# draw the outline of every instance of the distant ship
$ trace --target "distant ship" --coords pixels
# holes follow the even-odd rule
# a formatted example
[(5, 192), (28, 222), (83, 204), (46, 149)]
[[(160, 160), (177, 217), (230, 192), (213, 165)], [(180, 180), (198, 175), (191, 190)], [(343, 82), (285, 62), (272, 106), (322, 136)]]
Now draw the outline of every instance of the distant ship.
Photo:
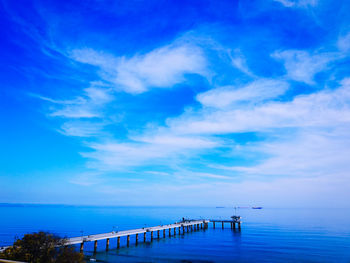
[(262, 207), (252, 207), (252, 209), (262, 209)]

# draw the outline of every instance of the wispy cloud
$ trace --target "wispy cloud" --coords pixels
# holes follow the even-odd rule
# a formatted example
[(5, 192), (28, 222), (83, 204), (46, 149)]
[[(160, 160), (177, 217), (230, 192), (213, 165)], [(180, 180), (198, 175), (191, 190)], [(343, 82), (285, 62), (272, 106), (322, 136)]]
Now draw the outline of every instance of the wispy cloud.
[(337, 46), (340, 51), (340, 52), (347, 53), (350, 49), (350, 32), (347, 32), (347, 34), (340, 36), (337, 42)]
[(224, 108), (239, 103), (252, 104), (275, 98), (285, 93), (289, 86), (287, 82), (278, 80), (270, 79), (259, 79), (248, 84), (242, 87), (229, 86), (216, 88), (200, 94), (197, 97), (197, 99), (203, 106), (208, 107)]
[(63, 123), (60, 130), (59, 131), (63, 134), (67, 136), (87, 137), (98, 136), (102, 136), (103, 134), (103, 128), (105, 124), (106, 123), (100, 122), (83, 121), (79, 120), (73, 120), (71, 121), (67, 121)]
[(109, 89), (102, 87), (95, 83), (93, 83), (91, 87), (84, 89), (84, 94), (71, 100), (55, 100), (50, 98), (42, 97), (38, 97), (46, 101), (53, 103), (54, 105), (51, 110), (50, 116), (56, 117), (69, 118), (92, 118), (101, 117), (102, 113), (101, 111), (104, 105), (112, 100), (112, 96)]
[(287, 72), (287, 77), (293, 80), (304, 82), (311, 85), (315, 84), (314, 79), (315, 74), (325, 70), (330, 62), (334, 60), (339, 59), (339, 54), (334, 52), (332, 53), (327, 53), (311, 54), (305, 51), (297, 50), (287, 50), (285, 51), (279, 51), (272, 54), (272, 57), (284, 61), (284, 65)]
[(246, 58), (245, 57), (240, 49), (236, 49), (232, 51), (234, 52), (229, 51), (229, 55), (231, 59), (232, 63), (232, 65), (244, 73), (248, 75), (253, 77), (255, 76), (251, 71), (247, 64)]
[(256, 176), (268, 176), (307, 177), (320, 177), (318, 176), (341, 175), (345, 171), (350, 169), (348, 158), (350, 154), (350, 141), (346, 133), (350, 132), (350, 127), (348, 124), (346, 127), (327, 130), (306, 129), (296, 133), (292, 133), (285, 137), (281, 140), (273, 143), (263, 143), (252, 148), (251, 150), (258, 151), (269, 157), (258, 165), (250, 166), (231, 167), (227, 169), (244, 174), (248, 174)]
[(318, 4), (318, 0), (274, 0), (272, 1), (278, 2), (285, 6), (286, 7), (307, 7), (309, 6), (314, 7)]
[(350, 120), (349, 103), (350, 93), (349, 80), (344, 80), (342, 85), (339, 89), (333, 90), (325, 90), (308, 95), (302, 95), (295, 97), (292, 101), (282, 102), (271, 102), (253, 107), (213, 111), (208, 111), (204, 108), (202, 112), (194, 114), (190, 113), (177, 118), (169, 119), (168, 123), (172, 130), (184, 134), (221, 134), (237, 132), (260, 131), (265, 131), (271, 129), (301, 127), (324, 127), (344, 124)]
[(219, 145), (219, 140), (211, 138), (205, 138), (185, 136), (177, 136), (170, 133), (166, 135), (156, 133), (154, 136), (149, 137), (145, 136), (139, 137), (134, 137), (133, 140), (127, 143), (122, 143), (110, 141), (98, 143), (91, 143), (87, 145), (94, 151), (81, 153), (85, 157), (91, 160), (90, 165), (95, 168), (105, 170), (121, 170), (127, 167), (133, 167), (142, 165), (146, 165), (149, 163), (158, 164), (163, 164), (172, 165), (182, 161), (180, 157), (186, 158), (190, 157), (204, 149), (212, 149)]
[(106, 81), (113, 84), (117, 90), (122, 90), (126, 92), (135, 94), (144, 92), (153, 87), (162, 88), (170, 87), (176, 84), (183, 82), (186, 74), (198, 74), (204, 76), (208, 76), (207, 66), (207, 62), (201, 49), (196, 46), (188, 44), (173, 44), (168, 46), (162, 47), (145, 54), (133, 56), (129, 58), (125, 57), (117, 57), (90, 49), (80, 49), (71, 51), (71, 57), (80, 62), (94, 65), (99, 67), (101, 77)]

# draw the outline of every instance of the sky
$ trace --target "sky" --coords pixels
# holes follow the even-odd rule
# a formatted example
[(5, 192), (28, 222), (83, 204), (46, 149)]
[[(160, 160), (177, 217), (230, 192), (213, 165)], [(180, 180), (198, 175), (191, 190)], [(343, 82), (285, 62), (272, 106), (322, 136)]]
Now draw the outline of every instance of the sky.
[(91, 0), (87, 1), (27, 0), (16, 1), (0, 0), (0, 203), (30, 203), (90, 205), (159, 205), (238, 206), (255, 205), (269, 207), (346, 207), (350, 196), (350, 2), (346, 0), (283, 0), (219, 1), (199, 0), (181, 1), (145, 0), (115, 1)]

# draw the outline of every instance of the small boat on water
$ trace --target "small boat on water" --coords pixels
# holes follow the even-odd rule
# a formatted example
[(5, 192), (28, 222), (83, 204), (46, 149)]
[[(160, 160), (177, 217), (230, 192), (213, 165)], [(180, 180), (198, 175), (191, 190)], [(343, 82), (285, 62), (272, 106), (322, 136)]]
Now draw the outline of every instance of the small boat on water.
[(262, 207), (252, 207), (252, 209), (262, 209)]

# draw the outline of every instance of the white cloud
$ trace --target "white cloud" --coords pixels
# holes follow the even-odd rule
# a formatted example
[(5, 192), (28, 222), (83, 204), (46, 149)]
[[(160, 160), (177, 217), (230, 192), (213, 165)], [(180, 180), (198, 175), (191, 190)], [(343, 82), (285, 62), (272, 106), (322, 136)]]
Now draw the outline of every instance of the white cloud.
[[(326, 142), (322, 145), (313, 131), (324, 131), (338, 129), (342, 127), (348, 127), (350, 122), (350, 80), (344, 80), (340, 88), (332, 90), (324, 90), (313, 94), (297, 96), (291, 101), (270, 101), (266, 103), (254, 104), (249, 107), (221, 107), (214, 110), (208, 110), (206, 106), (198, 112), (188, 111), (176, 118), (169, 119), (166, 127), (153, 127), (139, 135), (130, 137), (131, 141), (126, 143), (112, 142), (95, 143), (87, 145), (94, 151), (81, 154), (90, 159), (92, 167), (104, 170), (117, 170), (123, 168), (143, 165), (151, 163), (172, 165), (205, 152), (209, 149), (213, 150), (221, 146), (230, 147), (237, 147), (226, 138), (216, 139), (216, 135), (226, 135), (239, 132), (263, 132), (272, 138), (281, 137), (276, 141), (270, 141), (271, 144), (262, 144), (254, 149), (243, 148), (245, 152), (259, 152), (264, 155), (271, 156), (278, 156), (273, 161), (264, 163), (266, 172), (272, 175), (277, 163), (286, 167), (289, 161), (294, 158), (294, 161), (311, 159), (307, 157), (308, 150), (307, 145), (311, 146), (309, 152), (327, 153), (322, 147), (332, 149), (330, 145), (347, 145), (343, 142), (337, 144), (329, 141), (331, 137), (326, 137)], [(285, 145), (283, 136), (283, 129), (292, 129), (297, 132), (288, 132), (292, 137), (288, 137), (290, 143)], [(288, 156), (294, 152), (287, 149), (294, 146), (299, 148), (293, 156)], [(240, 172), (256, 171), (251, 167), (241, 168)], [(297, 165), (289, 163), (290, 169), (296, 174)], [(320, 148), (316, 150), (311, 147), (317, 144)], [(339, 152), (345, 153), (344, 148), (338, 148)], [(263, 97), (265, 92), (265, 88), (260, 90)], [(280, 151), (273, 152), (276, 146)], [(347, 140), (346, 133), (341, 135)], [(305, 152), (301, 150), (305, 143)], [(260, 149), (271, 149), (264, 152)], [(332, 150), (328, 155), (336, 153)], [(299, 134), (300, 137), (293, 137)], [(255, 94), (253, 98), (259, 96)], [(310, 133), (310, 137), (305, 136)], [(300, 131), (309, 131), (304, 133)]]
[(87, 121), (76, 120), (72, 121), (68, 121), (63, 123), (60, 130), (59, 131), (63, 134), (68, 136), (89, 137), (96, 136), (100, 136), (104, 133), (102, 132), (104, 125), (104, 123), (89, 122)]
[(350, 33), (349, 31), (346, 35), (339, 37), (337, 44), (338, 49), (342, 52), (345, 53), (349, 51), (350, 49)]
[(70, 183), (83, 186), (90, 186), (98, 184), (103, 182), (104, 181), (101, 177), (101, 174), (97, 172), (85, 172), (78, 175), (73, 176), (69, 181)]
[(220, 167), (223, 169), (227, 169), (238, 172), (242, 174), (248, 174), (256, 176), (265, 175), (265, 176), (312, 177), (325, 176), (341, 174), (350, 169), (350, 165), (348, 156), (350, 156), (350, 140), (348, 134), (350, 130), (350, 126), (348, 123), (345, 127), (325, 130), (313, 129), (305, 129), (295, 133), (290, 133), (281, 140), (275, 142), (261, 143), (249, 150), (262, 153), (269, 158), (254, 166), (242, 167)]
[(208, 91), (197, 95), (197, 100), (204, 106), (209, 107), (224, 108), (233, 104), (241, 102), (244, 102), (249, 104), (263, 101), (268, 99), (272, 99), (277, 97), (285, 93), (289, 86), (287, 82), (283, 81), (268, 79), (261, 79), (250, 83), (245, 86), (237, 88), (232, 86), (221, 87), (214, 89)]
[(111, 101), (114, 97), (110, 94), (110, 90), (105, 88), (97, 87), (96, 84), (92, 84), (92, 86), (88, 88), (84, 89), (84, 96), (80, 96), (72, 100), (67, 100), (63, 101), (55, 100), (47, 98), (41, 98), (57, 105), (52, 109), (51, 116), (66, 118), (94, 118), (101, 117), (102, 113), (101, 111), (104, 105)]
[(80, 153), (85, 157), (91, 159), (91, 165), (92, 167), (104, 170), (118, 170), (126, 167), (130, 167), (142, 165), (149, 163), (155, 164), (158, 163), (168, 163), (169, 166), (172, 160), (176, 163), (176, 158), (191, 155), (201, 150), (214, 148), (219, 145), (219, 141), (208, 138), (178, 136), (169, 134), (165, 135), (161, 134), (157, 134), (150, 137), (149, 136), (135, 137), (133, 141), (126, 143), (109, 142), (99, 143), (94, 143), (87, 145), (95, 151)]
[(237, 49), (233, 51), (233, 55), (230, 51), (229, 54), (229, 55), (231, 59), (232, 65), (244, 73), (248, 75), (253, 77), (255, 76), (250, 70), (247, 64), (246, 59), (241, 51), (242, 50)]
[(338, 53), (328, 53), (312, 54), (312, 55), (305, 51), (295, 50), (287, 50), (276, 52), (271, 56), (277, 59), (284, 61), (284, 65), (287, 71), (287, 77), (293, 80), (304, 82), (308, 84), (313, 84), (315, 83), (313, 79), (316, 74), (327, 69), (328, 63), (340, 57)]
[(307, 7), (309, 6), (314, 7), (318, 4), (318, 0), (274, 0), (272, 1), (278, 2), (282, 4), (286, 7)]
[(170, 87), (176, 84), (183, 82), (186, 74), (197, 74), (207, 76), (208, 74), (206, 67), (207, 63), (202, 51), (199, 47), (187, 44), (177, 45), (171, 45), (156, 49), (144, 55), (136, 55), (130, 58), (124, 57), (114, 57), (111, 55), (95, 51), (91, 49), (72, 50), (71, 57), (78, 61), (100, 67), (100, 74), (103, 79), (114, 84), (116, 88), (129, 93), (142, 93), (153, 87)]
[(168, 124), (173, 132), (180, 134), (224, 134), (237, 132), (260, 131), (267, 131), (271, 129), (283, 128), (314, 127), (326, 127), (336, 125), (341, 125), (350, 121), (350, 89), (349, 80), (345, 80), (341, 88), (334, 90), (325, 90), (314, 94), (298, 96), (291, 101), (283, 102), (270, 102), (253, 107), (211, 111), (204, 110), (199, 113), (194, 113), (185, 114), (177, 118), (169, 119)]

